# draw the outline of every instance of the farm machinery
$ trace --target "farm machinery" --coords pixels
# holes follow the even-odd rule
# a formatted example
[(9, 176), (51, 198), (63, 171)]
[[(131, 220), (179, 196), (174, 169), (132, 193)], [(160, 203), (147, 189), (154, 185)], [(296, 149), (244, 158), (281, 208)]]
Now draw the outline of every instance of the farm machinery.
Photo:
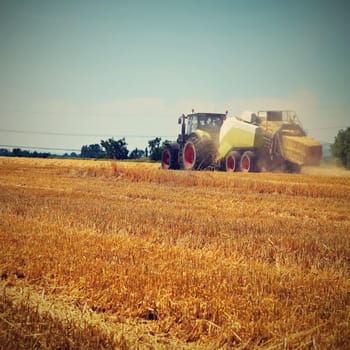
[(175, 143), (167, 143), (162, 155), (161, 162), (163, 169), (174, 169), (197, 170), (208, 169), (217, 170), (250, 172), (279, 169), (289, 172), (298, 172), (303, 165), (319, 165), (322, 157), (322, 145), (318, 142), (307, 136), (295, 112), (291, 111), (261, 111), (257, 113), (246, 113), (239, 117), (227, 117), (227, 112), (223, 114), (213, 113), (194, 113), (181, 116), (178, 121), (181, 126), (181, 131)]

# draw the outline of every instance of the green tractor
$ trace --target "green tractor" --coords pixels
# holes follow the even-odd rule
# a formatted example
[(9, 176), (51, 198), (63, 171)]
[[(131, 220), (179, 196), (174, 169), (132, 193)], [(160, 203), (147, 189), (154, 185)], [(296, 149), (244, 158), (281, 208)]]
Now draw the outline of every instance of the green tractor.
[(176, 143), (168, 143), (162, 154), (161, 163), (163, 169), (181, 169), (190, 170), (213, 169), (215, 166), (217, 152), (219, 145), (219, 139), (220, 131), (227, 114), (207, 113), (193, 113), (186, 116), (182, 115), (177, 122), (181, 125), (181, 130)]

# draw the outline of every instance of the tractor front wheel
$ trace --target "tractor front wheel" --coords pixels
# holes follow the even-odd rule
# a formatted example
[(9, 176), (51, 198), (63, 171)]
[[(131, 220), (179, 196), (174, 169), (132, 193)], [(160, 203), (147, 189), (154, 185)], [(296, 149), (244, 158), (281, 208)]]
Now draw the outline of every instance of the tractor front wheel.
[(178, 150), (168, 147), (162, 152), (161, 163), (162, 169), (168, 170), (169, 169), (177, 169), (179, 168), (178, 159)]

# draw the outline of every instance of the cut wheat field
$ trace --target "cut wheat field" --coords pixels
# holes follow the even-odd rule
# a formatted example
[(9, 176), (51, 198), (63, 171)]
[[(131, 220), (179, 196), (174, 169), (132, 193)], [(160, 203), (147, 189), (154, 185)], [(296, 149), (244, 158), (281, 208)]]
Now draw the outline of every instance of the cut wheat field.
[(306, 349), (350, 349), (350, 172), (328, 169), (312, 169), (301, 174), (239, 173), (166, 171), (159, 169), (159, 164), (123, 163), (112, 161), (0, 158), (0, 274), (0, 349)]

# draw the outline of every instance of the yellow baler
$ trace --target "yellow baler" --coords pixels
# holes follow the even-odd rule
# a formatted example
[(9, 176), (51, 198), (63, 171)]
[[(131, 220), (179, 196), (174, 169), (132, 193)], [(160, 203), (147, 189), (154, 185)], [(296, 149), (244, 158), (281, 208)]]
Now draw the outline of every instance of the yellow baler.
[(322, 158), (322, 145), (318, 142), (308, 137), (303, 129), (299, 120), (294, 112), (290, 111), (268, 111), (266, 112), (252, 113), (241, 118), (229, 118), (224, 122), (220, 132), (220, 141), (218, 151), (218, 157), (227, 171), (247, 171), (272, 170), (278, 167), (288, 171), (299, 171), (301, 166), (308, 165), (319, 165)]

